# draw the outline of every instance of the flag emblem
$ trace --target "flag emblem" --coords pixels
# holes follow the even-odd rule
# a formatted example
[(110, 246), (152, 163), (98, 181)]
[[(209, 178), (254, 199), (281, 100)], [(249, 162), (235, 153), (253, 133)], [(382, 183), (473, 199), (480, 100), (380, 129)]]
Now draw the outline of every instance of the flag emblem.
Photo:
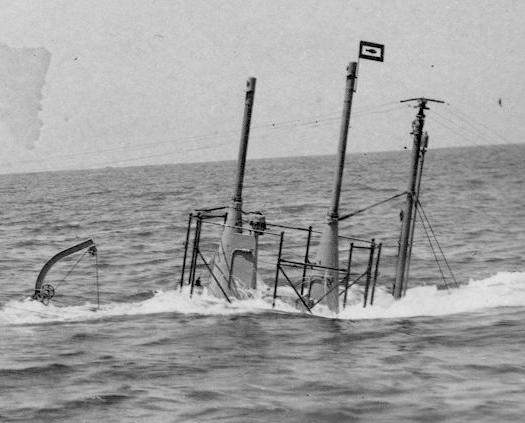
[(365, 41), (360, 41), (359, 58), (367, 59), (372, 60), (383, 62), (384, 58), (384, 45)]

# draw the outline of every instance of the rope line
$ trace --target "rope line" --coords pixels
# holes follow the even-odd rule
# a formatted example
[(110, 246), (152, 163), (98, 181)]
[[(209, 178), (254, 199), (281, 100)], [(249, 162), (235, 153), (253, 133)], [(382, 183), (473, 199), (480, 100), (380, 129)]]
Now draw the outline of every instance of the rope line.
[(452, 270), (444, 253), (437, 238), (430, 222), (424, 210), (422, 205), (418, 199), (419, 210), (420, 209), (427, 223), (436, 243), (451, 276), (457, 288), (459, 285)]
[[(495, 136), (499, 138), (506, 143), (506, 144), (511, 143), (508, 139), (497, 132), (493, 129), (486, 125), (482, 122), (478, 122), (477, 120), (470, 116), (468, 114), (457, 107), (453, 105), (449, 105), (450, 107), (454, 109), (456, 113), (458, 113), (463, 116), (462, 120), (463, 120), (468, 124), (473, 127), (475, 127), (474, 124), (484, 128)], [(462, 118), (459, 115), (458, 118)]]
[[(474, 127), (470, 129), (465, 127), (462, 122), (458, 122), (451, 118), (443, 115), (438, 112), (434, 112), (431, 120), (452, 131), (455, 133), (467, 138), (475, 144), (478, 145), (489, 145), (491, 144), (502, 145), (501, 141), (497, 140), (485, 133), (478, 129)], [(476, 141), (477, 137), (486, 143), (482, 144)]]
[[(74, 159), (81, 156), (90, 155), (99, 155), (102, 153), (123, 151), (127, 152), (132, 151), (138, 151), (156, 147), (162, 145), (177, 144), (176, 147), (186, 144), (193, 144), (197, 141), (215, 140), (236, 135), (238, 131), (232, 129), (228, 130), (195, 136), (183, 137), (166, 141), (152, 142), (143, 143), (133, 146), (125, 146), (87, 151), (79, 153), (74, 153), (40, 157), (33, 159), (20, 160), (15, 162), (5, 162), (4, 164), (15, 164), (32, 163), (63, 158), (67, 159), (69, 158)], [(318, 125), (338, 121), (340, 117), (339, 113), (323, 115), (316, 118), (298, 119), (286, 121), (274, 122), (258, 125), (252, 127), (252, 132), (256, 133), (265, 132), (269, 133), (279, 129), (291, 129), (311, 125)], [(177, 153), (177, 154), (219, 147), (231, 144), (227, 142), (215, 143), (183, 150), (169, 151), (162, 154), (127, 158), (103, 163), (107, 165), (122, 163), (139, 160), (145, 158), (151, 158), (160, 157), (170, 154)], [(352, 116), (356, 118), (372, 114), (385, 113), (400, 110), (400, 107), (384, 108), (396, 103), (392, 102), (376, 106), (370, 106), (364, 110), (356, 111)]]
[(384, 200), (380, 201), (362, 209), (360, 209), (351, 213), (342, 216), (337, 219), (341, 221), (361, 213), (392, 200), (407, 194), (406, 190), (405, 192), (400, 193), (393, 196)]
[(431, 250), (434, 256), (435, 261), (437, 265), (443, 281), (448, 291), (450, 289), (447, 282), (439, 260), (438, 258), (435, 250), (430, 236), (426, 226), (422, 215), (420, 211), (421, 207), (417, 207), (416, 210), (420, 217), (420, 221), (422, 225), (428, 240)]
[(86, 249), (83, 253), (74, 264), (70, 269), (67, 274), (63, 277), (63, 279), (56, 283), (55, 289), (58, 288), (59, 285), (66, 280), (66, 279), (72, 272), (78, 264), (83, 257), (84, 257), (88, 250)]

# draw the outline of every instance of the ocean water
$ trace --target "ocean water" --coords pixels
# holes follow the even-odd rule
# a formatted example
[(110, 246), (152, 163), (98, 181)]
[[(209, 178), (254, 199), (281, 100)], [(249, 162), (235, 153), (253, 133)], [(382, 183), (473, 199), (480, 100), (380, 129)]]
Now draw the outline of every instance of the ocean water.
[[(300, 312), (282, 297), (273, 310), (266, 286), (273, 283), (277, 239), (267, 236), (261, 239), (260, 293), (254, 298), (229, 304), (204, 294), (189, 298), (187, 288), (178, 289), (188, 214), (195, 208), (226, 206), (232, 193), (234, 162), (9, 175), (0, 175), (2, 253), (0, 257), (0, 421), (34, 422), (191, 422), (522, 421), (525, 414), (525, 264), (525, 144), (433, 150), (427, 153), (421, 201), (457, 280), (463, 284), (457, 289), (437, 290), (435, 284), (444, 284), (421, 225), (417, 228), (409, 289), (404, 299), (394, 302), (390, 296), (402, 198), (342, 222), (340, 234), (384, 242), (374, 307), (363, 308), (357, 286), (346, 308), (336, 317), (321, 307), (311, 316)], [(244, 209), (264, 211), (269, 222), (321, 228), (329, 202), (334, 156), (248, 161), (244, 193)], [(340, 213), (356, 210), (406, 190), (409, 151), (348, 155)], [(98, 245), (98, 259), (79, 253), (56, 265), (48, 276), (56, 289), (56, 296), (48, 306), (29, 300), (39, 269), (55, 253), (92, 236)], [(284, 254), (301, 256), (303, 235), (290, 235)], [(219, 228), (209, 231), (203, 249), (212, 253)], [(349, 246), (341, 245), (342, 257)]]

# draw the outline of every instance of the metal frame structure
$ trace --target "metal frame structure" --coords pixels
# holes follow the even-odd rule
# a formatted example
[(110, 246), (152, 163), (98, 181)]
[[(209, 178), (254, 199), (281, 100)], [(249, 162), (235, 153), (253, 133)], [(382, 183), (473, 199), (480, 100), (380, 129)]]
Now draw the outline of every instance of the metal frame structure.
[[(275, 275), (272, 306), (275, 307), (275, 302), (278, 297), (278, 287), (281, 286), (279, 276), (283, 276), (288, 286), (292, 288), (298, 298), (298, 302), (310, 313), (312, 309), (323, 301), (331, 292), (326, 292), (318, 298), (311, 298), (313, 283), (322, 283), (322, 276), (316, 271), (333, 272), (344, 276), (338, 278), (338, 282), (332, 289), (336, 294), (338, 298), (343, 297), (342, 303), (343, 309), (346, 308), (349, 289), (363, 281), (363, 307), (373, 304), (379, 271), (380, 255), (383, 243), (376, 244), (374, 238), (368, 242), (362, 240), (358, 243), (351, 241), (346, 237), (338, 236), (349, 244), (347, 268), (338, 268), (320, 265), (310, 262), (308, 255), (310, 247), (311, 236), (307, 238), (305, 258), (304, 262), (283, 258), (283, 248), (285, 232), (281, 232), (281, 237)], [(352, 264), (356, 264), (352, 260), (359, 249), (368, 253), (368, 258), (366, 268), (362, 273), (356, 273), (352, 281)], [(294, 284), (285, 271), (285, 267), (296, 268), (302, 268), (303, 272), (301, 280)], [(308, 271), (313, 272), (316, 279), (307, 276)], [(307, 287), (307, 294), (303, 293)], [(312, 231), (309, 227), (309, 236)], [(298, 230), (304, 230), (301, 228), (294, 228)]]
[[(267, 223), (268, 230), (251, 229), (261, 235), (269, 235), (279, 239), (279, 244), (273, 282), (272, 307), (275, 307), (277, 298), (285, 298), (278, 292), (285, 286), (291, 287), (296, 297), (295, 302), (304, 311), (311, 313), (313, 308), (322, 302), (327, 294), (327, 292), (315, 298), (311, 297), (314, 284), (322, 282), (322, 272), (332, 271), (339, 275), (337, 283), (333, 288), (338, 298), (342, 298), (342, 308), (346, 307), (348, 300), (348, 291), (355, 286), (362, 286), (363, 307), (373, 304), (378, 278), (382, 243), (376, 243), (374, 239), (365, 240), (343, 236), (339, 236), (339, 240), (348, 245), (348, 261), (345, 268), (338, 268), (320, 265), (310, 261), (310, 253), (312, 249), (312, 235), (322, 233), (314, 230), (311, 226), (307, 228)], [(228, 227), (225, 214), (212, 214), (221, 208), (199, 210), (189, 215), (188, 224), (184, 246), (184, 251), (180, 277), (178, 283), (181, 289), (185, 286), (190, 286), (190, 298), (195, 292), (195, 288), (201, 284), (197, 274), (198, 266), (206, 270), (210, 277), (207, 282), (216, 284), (226, 301), (230, 304), (232, 300), (228, 294), (229, 287), (222, 286), (220, 281), (231, 280), (231, 275), (221, 275), (215, 274), (211, 263), (213, 259), (207, 259), (201, 250), (200, 244), (204, 226), (209, 225)], [(307, 232), (306, 241), (304, 245), (304, 256), (292, 259), (287, 249), (285, 258), (285, 235), (291, 232)], [(289, 275), (289, 268), (300, 269), (300, 274), (295, 281)], [(355, 259), (359, 254), (361, 261)], [(230, 263), (230, 271), (234, 263)], [(274, 229), (281, 229), (280, 233)], [(214, 220), (223, 220), (215, 223)], [(359, 266), (361, 270), (356, 271)]]

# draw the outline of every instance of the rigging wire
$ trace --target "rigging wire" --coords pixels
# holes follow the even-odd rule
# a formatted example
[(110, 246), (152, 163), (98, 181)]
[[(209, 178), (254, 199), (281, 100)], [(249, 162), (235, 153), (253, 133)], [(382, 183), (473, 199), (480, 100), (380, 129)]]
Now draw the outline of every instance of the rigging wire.
[(443, 271), (435, 250), (424, 220), (421, 214), (420, 209), (422, 207), (417, 207), (416, 210), (420, 217), (420, 221), (425, 232), (430, 247), (436, 263), (437, 265), (443, 281), (448, 291), (450, 289), (447, 283), (446, 278)]
[[(499, 145), (503, 145), (510, 144), (510, 142), (502, 139), (496, 138), (491, 134), (479, 126), (474, 125), (460, 116), (454, 114), (450, 112), (450, 116), (448, 120), (459, 127), (461, 127), (463, 131), (469, 134), (473, 137), (477, 136), (485, 140), (489, 143)], [(441, 116), (442, 118), (447, 119), (447, 117)], [(453, 120), (459, 120), (459, 123)]]
[(483, 146), (490, 145), (490, 141), (487, 143), (481, 143), (476, 139), (472, 133), (467, 132), (462, 128), (457, 125), (457, 123), (451, 122), (453, 123), (448, 122), (444, 119), (437, 116), (433, 116), (429, 121), (436, 124), (441, 127), (448, 131), (454, 135), (462, 137), (462, 139), (470, 141), (470, 145)]
[[(189, 149), (172, 151), (144, 156), (131, 157), (102, 163), (100, 165), (104, 166), (160, 157), (171, 155), (222, 147), (230, 143), (224, 142), (216, 143), (222, 138), (237, 135), (237, 130), (228, 130), (195, 136), (191, 136), (165, 141), (145, 143), (129, 147), (125, 146), (74, 153), (8, 162), (9, 165), (40, 162), (63, 158), (68, 159), (92, 154), (96, 156), (102, 153), (124, 151), (139, 151), (165, 145), (177, 143), (177, 148), (182, 145), (193, 144), (197, 141), (205, 141), (209, 140), (214, 142)], [(476, 145), (485, 145), (476, 141), (475, 136), (463, 124), (473, 129), (480, 138), (484, 139), (487, 143), (508, 144), (510, 141), (486, 125), (477, 121), (455, 106), (451, 106), (457, 112), (449, 118), (434, 109), (430, 120), (447, 129), (456, 133), (459, 131)], [(268, 123), (255, 126), (251, 129), (253, 133), (269, 133), (278, 130), (294, 129), (304, 127), (317, 127), (341, 120), (339, 114), (325, 114), (309, 120), (298, 119)], [(369, 115), (389, 113), (406, 109), (396, 101), (375, 105), (366, 106), (353, 113), (353, 119)], [(498, 142), (488, 135), (487, 130), (499, 138)], [(486, 130), (480, 129), (481, 126)]]
[[(459, 131), (461, 136), (468, 139), (471, 143), (480, 146), (495, 145), (502, 146), (514, 143), (485, 124), (476, 120), (460, 109), (447, 103), (453, 110), (446, 108), (439, 110), (441, 111), (434, 110), (430, 116), (430, 121), (434, 122), (443, 127), (457, 134)], [(479, 142), (478, 139), (484, 140), (484, 143)]]
[(85, 255), (87, 253), (87, 249), (86, 249), (73, 265), (64, 277), (56, 284), (55, 289), (58, 288), (59, 285), (66, 280), (66, 278), (70, 275), (81, 260)]
[(439, 250), (447, 267), (449, 272), (457, 288), (459, 285), (452, 270), (446, 257), (443, 251), (428, 217), (427, 216), (422, 205), (419, 200), (417, 200), (418, 206), (418, 210), (420, 209), (423, 216), (426, 221), (434, 239)]
[(375, 203), (369, 206), (344, 215), (338, 218), (339, 221), (341, 221), (361, 213), (390, 201), (407, 194), (407, 192), (406, 191), (397, 194), (393, 196)]
[(463, 120), (465, 120), (465, 122), (469, 122), (469, 126), (470, 125), (474, 127), (474, 124), (481, 126), (501, 139), (507, 144), (511, 143), (508, 139), (497, 132), (482, 122), (478, 121), (468, 114), (460, 109), (456, 106), (450, 104), (448, 105), (458, 113), (463, 116)]
[(457, 136), (458, 135), (464, 139), (469, 141), (469, 144), (464, 144), (464, 146), (472, 145), (477, 146), (484, 147), (494, 145), (503, 145), (501, 144), (496, 144), (489, 139), (484, 138), (485, 142), (479, 142), (478, 139), (475, 135), (458, 126), (458, 124), (453, 122), (449, 123), (443, 119), (435, 116), (430, 120), (435, 123), (436, 123), (441, 127), (445, 129), (451, 133)]
[[(512, 145), (514, 143), (504, 143), (494, 142), (493, 140), (485, 138), (485, 142), (479, 142), (477, 138), (473, 134), (469, 133), (463, 133), (463, 138), (469, 141), (469, 144), (464, 144), (465, 147), (471, 145), (469, 146), (488, 147), (492, 147), (500, 149), (500, 151), (506, 151), (502, 149), (506, 146)], [(452, 126), (439, 118), (434, 117), (432, 120), (433, 122), (438, 124), (439, 126), (453, 134), (458, 134), (458, 128)]]
[[(86, 151), (79, 153), (74, 153), (35, 158), (10, 162), (10, 165), (39, 162), (49, 160), (74, 158), (91, 154), (98, 155), (102, 153), (124, 151), (139, 151), (164, 145), (177, 143), (177, 148), (181, 145), (192, 144), (197, 141), (214, 140), (235, 135), (237, 134), (237, 130), (224, 130), (226, 131), (217, 132), (195, 136), (186, 137), (165, 141), (144, 143), (130, 147), (126, 146), (105, 149)], [(308, 120), (302, 120), (298, 119), (294, 120), (275, 122), (254, 126), (251, 132), (269, 132), (278, 129), (296, 128), (330, 123), (341, 120), (339, 114), (327, 114)], [(388, 113), (400, 109), (399, 105), (395, 102), (390, 102), (375, 106), (369, 106), (364, 109), (355, 112), (353, 117), (359, 117), (374, 114)], [(215, 143), (197, 147), (193, 149), (179, 150), (175, 152), (168, 152), (161, 155), (146, 156), (119, 160), (113, 163), (120, 163), (128, 161), (140, 160), (144, 158), (150, 158), (163, 156), (167, 154), (177, 153), (181, 153), (219, 147), (225, 145), (225, 143), (218, 144)], [(397, 104), (397, 106), (385, 109), (385, 107)], [(269, 129), (269, 131), (260, 131), (265, 129)]]
[[(29, 159), (12, 162), (15, 164), (29, 163), (38, 162), (42, 160), (49, 160), (63, 158), (74, 158), (88, 154), (92, 154), (97, 155), (103, 153), (123, 151), (137, 151), (157, 147), (161, 145), (174, 145), (175, 142), (179, 148), (182, 145), (192, 144), (197, 141), (214, 140), (235, 135), (237, 131), (231, 130), (227, 130), (227, 131), (211, 133), (198, 136), (192, 136), (175, 139), (167, 141), (144, 143), (132, 147), (126, 146), (87, 151), (80, 153), (74, 153), (44, 157), (41, 157), (37, 159)], [(274, 130), (283, 127), (287, 127), (300, 126), (294, 121), (288, 121), (291, 123), (286, 123), (282, 125), (278, 124), (270, 124)], [(192, 149), (180, 151), (179, 149), (177, 152), (186, 152), (193, 151)], [(211, 148), (214, 144), (210, 144), (203, 147), (206, 148)], [(251, 130), (257, 132), (256, 127)], [(224, 145), (223, 142), (216, 147)], [(201, 145), (201, 147), (197, 147), (197, 149), (203, 148)], [(319, 119), (316, 121), (324, 121)], [(335, 117), (330, 119), (336, 119)], [(137, 157), (139, 160), (141, 157)]]
[[(472, 140), (475, 144), (480, 145), (487, 145), (494, 144), (499, 145), (508, 144), (510, 143), (503, 143), (499, 140), (492, 138), (481, 130), (477, 128), (473, 128), (469, 129), (462, 125), (462, 123), (456, 121), (452, 118), (445, 116), (438, 112), (435, 112), (433, 118), (444, 126), (451, 125), (453, 126), (453, 128), (447, 127), (456, 132), (461, 132), (462, 135)], [(486, 141), (486, 144), (479, 144), (476, 140), (476, 136)]]

